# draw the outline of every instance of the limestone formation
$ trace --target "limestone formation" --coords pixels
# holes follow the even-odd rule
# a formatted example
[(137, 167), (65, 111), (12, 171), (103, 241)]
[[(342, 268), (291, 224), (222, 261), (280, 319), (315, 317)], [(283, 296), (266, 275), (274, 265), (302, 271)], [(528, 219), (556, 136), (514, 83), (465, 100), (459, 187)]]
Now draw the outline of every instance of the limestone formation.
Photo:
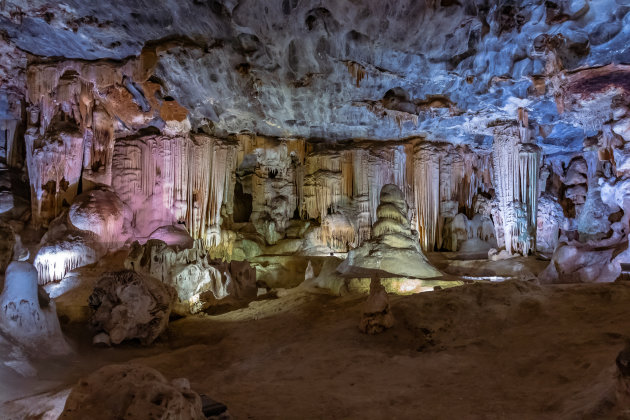
[(90, 231), (85, 231), (75, 228), (68, 219), (68, 215), (65, 211), (49, 224), (49, 229), (40, 241), (39, 248), (34, 259), (34, 264), (38, 272), (39, 283), (43, 285), (61, 280), (69, 272), (76, 268), (94, 263), (100, 259), (106, 252), (106, 248), (97, 235)]
[(97, 235), (102, 243), (114, 247), (124, 241), (122, 235), (124, 220), (124, 211), (123, 204), (116, 194), (106, 189), (95, 189), (78, 196), (70, 207), (68, 217), (71, 224), (78, 229), (91, 232)]
[[(124, 341), (137, 339), (142, 345), (150, 345), (166, 328), (176, 295), (174, 289), (153, 278), (141, 275), (132, 271), (108, 272), (98, 281), (89, 299), (89, 306), (94, 312), (90, 320), (91, 325), (96, 333), (96, 342), (103, 343), (119, 344)], [(104, 339), (100, 334), (106, 334), (110, 340)]]
[(346, 277), (374, 277), (378, 278), (393, 277), (426, 278), (438, 277), (442, 274), (430, 264), (420, 248), (416, 232), (411, 229), (407, 216), (407, 205), (404, 196), (398, 187), (389, 183), (380, 190), (380, 203), (377, 210), (377, 219), (372, 228), (372, 237), (361, 246), (348, 252), (348, 257), (338, 266), (337, 271)]
[(256, 296), (256, 277), (255, 272), (247, 262), (240, 263), (235, 261), (230, 263), (213, 262), (205, 250), (201, 247), (196, 247), (185, 249), (169, 246), (163, 241), (156, 239), (151, 239), (144, 245), (135, 242), (125, 262), (126, 268), (158, 280), (175, 290), (179, 301), (174, 308), (175, 312), (182, 314), (196, 313), (221, 300), (247, 300)]
[(366, 277), (371, 278), (370, 293), (358, 328), (363, 332), (371, 334), (378, 333), (393, 326), (393, 315), (391, 314), (387, 294), (380, 282), (380, 278), (397, 277), (428, 278), (441, 276), (440, 272), (431, 265), (423, 254), (418, 241), (417, 232), (411, 230), (407, 215), (407, 204), (403, 193), (396, 185), (387, 184), (380, 190), (380, 203), (377, 209), (377, 220), (372, 227), (371, 239), (365, 242), (359, 247), (350, 251), (344, 261), (337, 267), (337, 271), (343, 276), (348, 278), (357, 277)]
[(202, 401), (200, 396), (190, 388), (189, 380), (180, 377), (169, 382), (158, 370), (138, 364), (106, 365), (78, 382), (71, 390), (60, 418), (64, 420), (85, 419), (105, 420), (115, 418), (169, 418), (185, 420), (202, 420), (206, 418), (202, 411)]
[[(238, 412), (240, 416), (303, 417), (307, 405), (310, 417), (367, 417), (353, 397), (369, 398), (355, 378), (341, 381), (355, 391), (322, 407), (311, 404), (309, 393), (294, 397), (275, 361), (296, 355), (315, 362), (295, 367), (295, 378), (318, 379), (309, 368), (330, 363), (309, 358), (311, 347), (295, 349), (271, 342), (276, 358), (253, 341), (273, 328), (285, 339), (295, 330), (290, 312), (302, 304), (298, 338), (316, 331), (352, 298), (332, 299), (303, 292), (323, 288), (339, 296), (370, 291), (360, 329), (373, 334), (394, 324), (386, 292), (423, 295), (396, 298), (396, 312), (416, 299), (447, 304), (448, 286), (526, 278), (543, 286), (529, 301), (515, 301), (512, 294), (496, 298), (511, 303), (498, 322), (476, 303), (475, 313), (425, 326), (426, 306), (400, 320), (400, 331), (379, 341), (422, 350), (433, 345), (431, 335), (480, 329), (480, 337), (457, 336), (457, 346), (476, 362), (459, 364), (437, 356), (435, 372), (454, 366), (474, 366), (468, 373), (486, 372), (487, 341), (484, 330), (497, 331), (519, 344), (512, 321), (557, 326), (543, 300), (560, 290), (568, 298), (601, 295), (614, 306), (630, 270), (630, 0), (162, 0), (88, 1), (0, 0), (0, 282), (11, 295), (0, 333), (0, 377), (0, 400), (21, 386), (39, 398), (61, 398), (63, 391), (46, 389), (69, 364), (68, 378), (88, 364), (61, 358), (44, 375), (32, 358), (32, 348), (61, 336), (53, 315), (56, 304), (63, 326), (77, 335), (91, 313), (86, 298), (93, 292), (95, 345), (105, 346), (131, 340), (149, 344), (164, 330), (170, 313), (183, 318), (167, 344), (202, 372), (194, 379), (204, 386), (226, 385), (232, 398), (249, 397), (253, 407), (260, 396), (237, 381), (265, 379), (290, 392), (260, 413)], [(484, 381), (445, 403), (452, 390), (419, 400), (403, 395), (388, 407), (400, 418), (399, 407), (434, 406), (413, 413), (418, 417), (487, 417), (519, 407), (528, 419), (534, 411), (555, 418), (607, 417), (614, 401), (595, 377), (602, 348), (586, 350), (574, 364), (580, 377), (597, 385), (576, 396), (583, 384), (562, 367), (561, 387), (540, 387), (526, 361), (501, 353), (504, 375), (519, 392), (504, 392), (505, 399), (537, 389), (550, 395), (497, 403), (491, 409), (463, 406), (490, 394)], [(593, 346), (618, 345), (623, 337), (624, 322), (589, 316), (598, 309), (589, 304), (586, 317), (562, 317), (561, 326), (575, 331), (608, 322)], [(133, 350), (162, 366), (175, 366), (157, 348)], [(463, 288), (468, 299), (481, 303), (493, 284)], [(583, 350), (558, 328), (559, 347)], [(529, 339), (526, 354), (547, 354), (543, 343)], [(127, 414), (153, 415), (142, 403)], [(201, 379), (212, 357), (213, 381)], [(280, 393), (273, 386), (259, 387), (261, 396)], [(264, 357), (275, 369), (256, 376), (266, 365), (255, 358)], [(249, 336), (250, 321), (268, 318)], [(405, 369), (425, 358), (402, 358)], [(126, 350), (108, 348), (101, 353), (122, 355)], [(51, 300), (38, 293), (38, 285), (50, 292)], [(458, 308), (432, 308), (441, 315)], [(238, 352), (251, 344), (247, 358)], [(229, 364), (236, 354), (243, 364)], [(372, 416), (383, 415), (375, 404)], [(15, 278), (28, 279), (18, 288)]]
[(37, 270), (27, 262), (12, 262), (6, 270), (3, 292), (0, 296), (0, 333), (14, 341), (28, 353), (40, 357), (52, 356), (68, 354), (71, 350), (61, 331), (57, 315), (54, 301), (50, 300), (46, 292), (38, 288)]
[(370, 292), (367, 300), (364, 304), (362, 316), (360, 320), (359, 327), (359, 331), (369, 334), (376, 334), (394, 326), (394, 318), (391, 312), (389, 301), (387, 293), (379, 280), (371, 279)]

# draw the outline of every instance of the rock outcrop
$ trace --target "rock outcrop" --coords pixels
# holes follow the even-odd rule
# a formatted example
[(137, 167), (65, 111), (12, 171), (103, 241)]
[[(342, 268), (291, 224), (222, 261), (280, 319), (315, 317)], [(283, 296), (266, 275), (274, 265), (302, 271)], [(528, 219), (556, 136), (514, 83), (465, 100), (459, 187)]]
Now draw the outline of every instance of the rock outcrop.
[(391, 310), (387, 293), (379, 280), (371, 279), (370, 292), (367, 300), (364, 304), (363, 311), (359, 324), (359, 330), (364, 333), (369, 334), (376, 334), (394, 326), (395, 321)]

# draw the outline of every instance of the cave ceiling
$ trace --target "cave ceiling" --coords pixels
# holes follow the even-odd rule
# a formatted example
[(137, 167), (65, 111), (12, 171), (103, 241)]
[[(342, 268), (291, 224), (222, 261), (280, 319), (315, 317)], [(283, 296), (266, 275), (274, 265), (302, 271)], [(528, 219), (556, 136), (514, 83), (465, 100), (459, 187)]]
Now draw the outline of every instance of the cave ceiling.
[[(527, 111), (530, 127), (547, 154), (582, 149), (584, 139), (597, 133), (611, 110), (593, 99), (593, 94), (625, 95), (629, 86), (625, 63), (630, 63), (630, 0), (522, 1), (445, 0), (352, 1), (292, 0), (255, 1), (145, 0), (90, 1), (67, 0), (61, 2), (4, 0), (0, 9), (0, 30), (5, 40), (31, 55), (31, 59), (126, 60), (152, 48), (158, 54), (152, 79), (160, 83), (164, 94), (186, 107), (192, 128), (221, 136), (246, 131), (270, 136), (336, 139), (361, 138), (387, 140), (414, 136), (482, 146), (491, 144), (493, 127), (519, 118), (519, 108)], [(593, 82), (590, 73), (599, 71), (600, 84)]]

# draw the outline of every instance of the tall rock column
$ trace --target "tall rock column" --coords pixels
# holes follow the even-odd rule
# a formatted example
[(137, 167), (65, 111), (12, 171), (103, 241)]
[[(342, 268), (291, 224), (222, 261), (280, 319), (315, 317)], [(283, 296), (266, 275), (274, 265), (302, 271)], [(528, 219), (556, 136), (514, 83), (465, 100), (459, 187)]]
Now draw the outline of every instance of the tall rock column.
[(504, 245), (509, 254), (519, 253), (526, 255), (531, 251), (535, 251), (536, 241), (536, 225), (538, 190), (538, 180), (541, 152), (538, 146), (528, 141), (527, 131), (516, 125), (497, 128), (495, 133), (492, 156), (494, 168), (495, 191), (498, 201), (498, 215), (500, 220), (494, 220), (499, 246)]

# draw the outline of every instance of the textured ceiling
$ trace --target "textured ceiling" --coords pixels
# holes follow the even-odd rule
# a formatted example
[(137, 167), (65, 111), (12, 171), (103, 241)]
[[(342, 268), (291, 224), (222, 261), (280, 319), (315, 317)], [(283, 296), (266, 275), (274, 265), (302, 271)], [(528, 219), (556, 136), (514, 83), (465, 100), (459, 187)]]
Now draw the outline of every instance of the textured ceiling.
[[(155, 75), (168, 94), (188, 109), (192, 126), (221, 135), (247, 130), (261, 134), (286, 137), (394, 139), (421, 134), (433, 139), (482, 144), (490, 143), (491, 125), (516, 118), (519, 106), (528, 110), (532, 131), (549, 151), (581, 148), (584, 137), (596, 130), (568, 111), (559, 115), (553, 84), (558, 72), (619, 63), (630, 63), (630, 0), (523, 1), (409, 0), (386, 1), (332, 0), (215, 1), (169, 0), (64, 1), (60, 2), (3, 0), (0, 10), (0, 29), (11, 43), (34, 55), (92, 60), (106, 58), (119, 60), (140, 54), (143, 48), (161, 45)], [(556, 65), (549, 68), (549, 50), (553, 50)]]

